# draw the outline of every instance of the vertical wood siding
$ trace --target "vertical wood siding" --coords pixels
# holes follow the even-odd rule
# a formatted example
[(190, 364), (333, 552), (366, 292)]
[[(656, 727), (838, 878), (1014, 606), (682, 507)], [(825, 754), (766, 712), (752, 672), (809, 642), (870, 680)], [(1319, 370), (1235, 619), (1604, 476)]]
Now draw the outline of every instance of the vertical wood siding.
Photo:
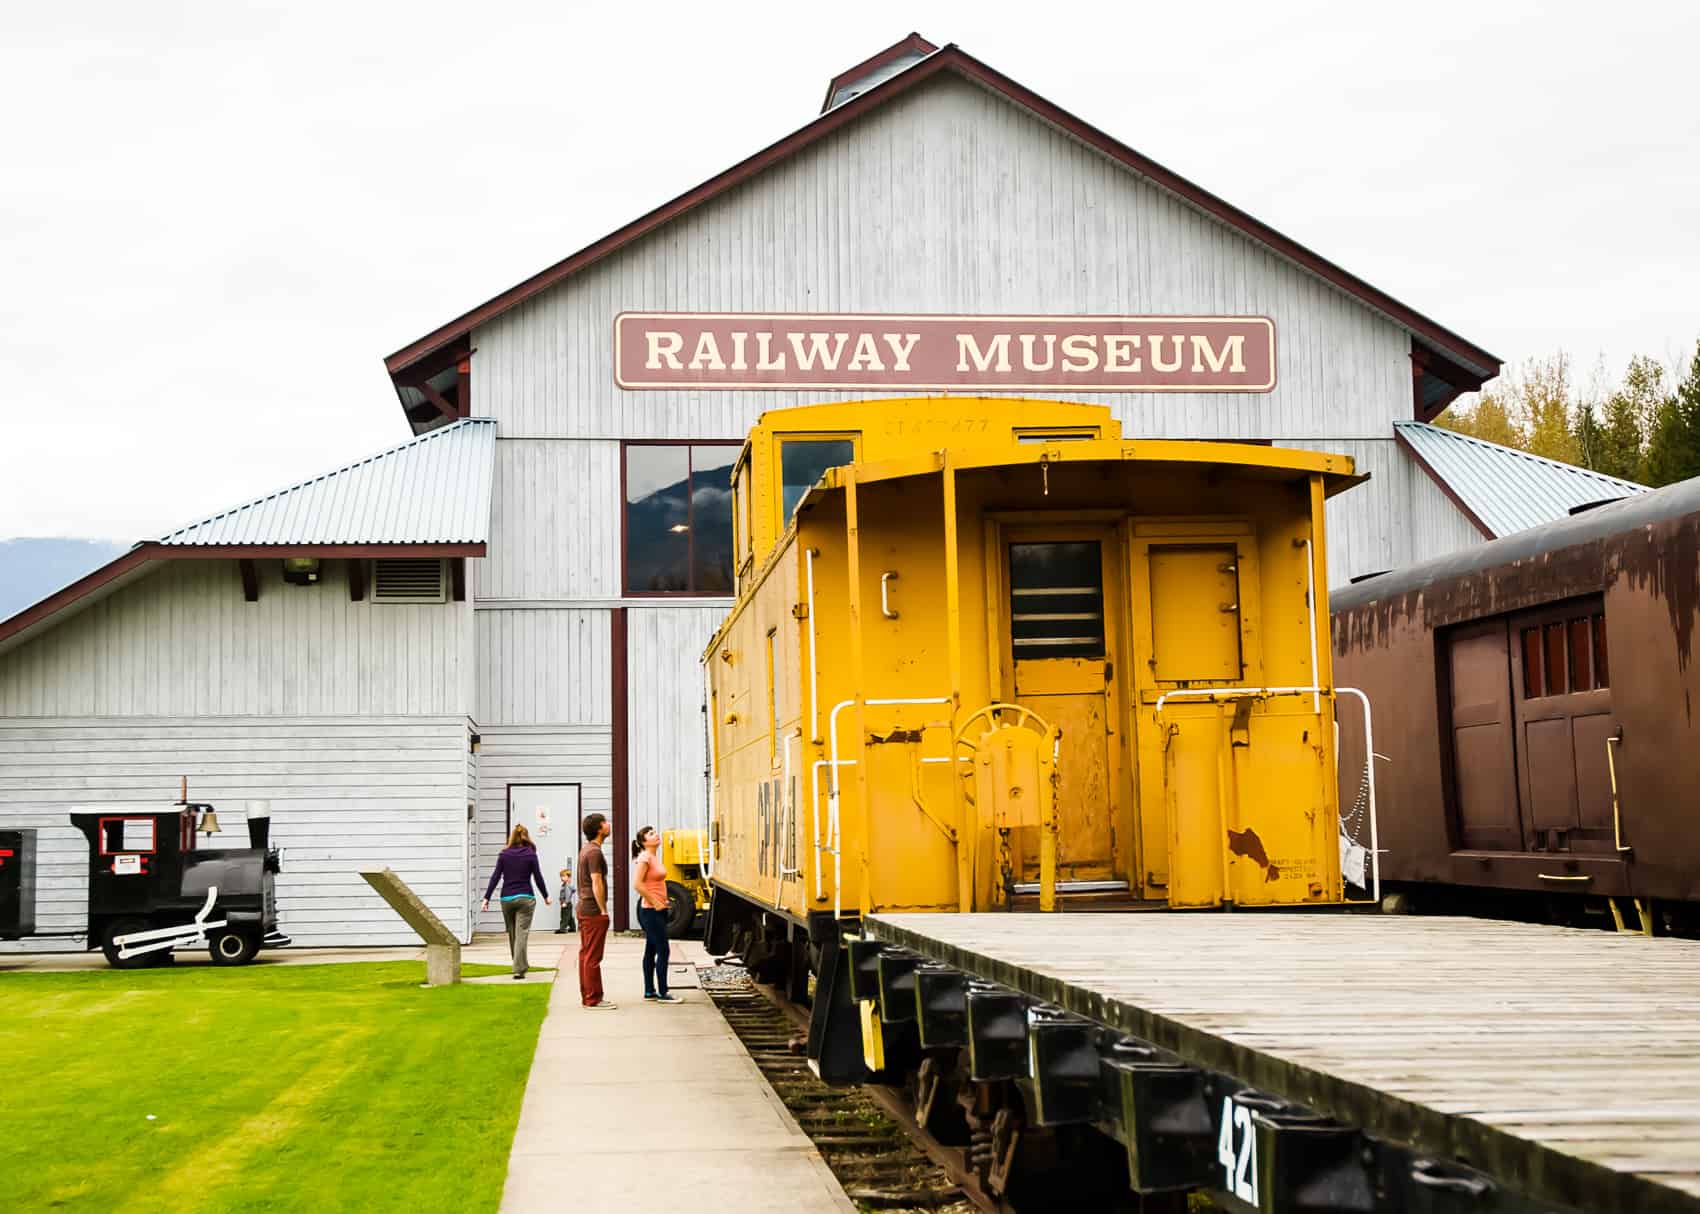
[(716, 607), (672, 608), (631, 607), (627, 612), (629, 660), (628, 718), (630, 757), (630, 810), (633, 828), (648, 822), (663, 830), (701, 826), (704, 816), (706, 758), (700, 656), (726, 612)]
[(261, 561), (259, 601), (245, 602), (235, 561), (183, 560), (166, 566), (0, 657), (0, 718), (71, 716), (309, 716), (350, 714), (467, 715), (470, 666), (470, 603), (408, 605), (349, 602), (344, 562), (326, 561), (321, 584), (300, 587), (283, 584), (279, 563)]
[(489, 556), (476, 564), (475, 595), (479, 600), (506, 599), (612, 598), (620, 595), (620, 445), (613, 441), (506, 439), (498, 442)]
[(1371, 480), (1329, 500), (1326, 510), (1330, 587), (1345, 585), (1354, 576), (1393, 569), (1484, 541), (1465, 516), (1391, 438), (1383, 440), (1286, 441), (1282, 446), (1350, 455), (1361, 473), (1370, 473)]
[[(418, 939), (356, 873), (363, 866), (393, 867), (448, 925), (467, 923), (465, 860), (468, 728), (465, 718), (179, 718), (0, 720), (0, 824), (39, 827), (38, 928), (44, 931), (77, 930), (86, 923), (87, 847), (66, 816), (75, 809), (128, 805), (158, 809), (176, 800), (180, 775), (189, 777), (191, 795), (218, 806), (222, 831), (209, 846), (246, 846), (246, 801), (270, 800), (273, 842), (284, 852), (277, 888), (281, 927), (300, 945), (407, 944)], [(47, 942), (0, 947), (40, 950)]]
[[(505, 436), (724, 438), (745, 433), (763, 409), (799, 402), (797, 392), (622, 392), (613, 385), (611, 324), (621, 310), (755, 310), (867, 312), (1265, 314), (1277, 321), (1279, 385), (1272, 394), (1076, 394), (1112, 406), (1131, 435), (1273, 438), (1376, 437), (1412, 411), (1408, 333), (1358, 302), (1014, 106), (960, 79), (940, 77), (478, 330), (475, 412), (498, 418)], [(808, 400), (855, 399), (869, 393), (806, 392)]]
[(610, 618), (608, 609), (482, 609), (475, 612), (478, 678), (476, 719), (486, 727), (541, 724), (608, 726), (611, 717)]
[[(583, 811), (611, 814), (611, 732), (605, 724), (598, 726), (506, 726), (481, 729), (477, 823), (478, 852), (471, 885), (479, 897), (507, 833), (508, 791), (509, 784), (580, 784)], [(500, 911), (493, 909), (478, 918), (479, 931), (503, 931)], [(554, 889), (555, 873), (545, 875)]]

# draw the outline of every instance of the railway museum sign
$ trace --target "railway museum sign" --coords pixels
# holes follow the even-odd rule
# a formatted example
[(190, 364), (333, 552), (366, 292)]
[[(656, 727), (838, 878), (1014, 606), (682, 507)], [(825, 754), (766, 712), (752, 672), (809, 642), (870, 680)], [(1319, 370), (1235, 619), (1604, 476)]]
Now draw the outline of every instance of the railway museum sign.
[(615, 383), (624, 389), (831, 389), (854, 388), (949, 390), (1269, 392), (1276, 385), (1274, 321), (1264, 317), (1120, 316), (998, 316), (627, 312), (615, 317)]

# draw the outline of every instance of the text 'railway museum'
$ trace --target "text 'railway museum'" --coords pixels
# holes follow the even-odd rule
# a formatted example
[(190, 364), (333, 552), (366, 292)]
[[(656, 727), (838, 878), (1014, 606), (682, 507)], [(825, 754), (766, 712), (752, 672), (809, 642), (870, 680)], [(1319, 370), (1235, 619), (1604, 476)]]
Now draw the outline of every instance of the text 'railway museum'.
[[(1371, 481), (1328, 505), (1333, 583), (1474, 544), (1636, 487), (1440, 431), (1427, 424), (1455, 397), (1498, 374), (1498, 359), (959, 50), (912, 36), (833, 79), (820, 115), (773, 145), (391, 355), (386, 363), (413, 437), (392, 449), (147, 542), (0, 625), (0, 825), (41, 827), (40, 931), (80, 926), (87, 868), (70, 810), (169, 803), (186, 774), (194, 797), (240, 813), (243, 802), (267, 801), (287, 861), (277, 883), (280, 917), (302, 945), (403, 941), (411, 936), (355, 873), (389, 864), (450, 924), (472, 932), (483, 879), (511, 819), (538, 832), (551, 882), (587, 811), (613, 815), (617, 885), (631, 828), (700, 824), (705, 800), (700, 653), (730, 603), (735, 571), (731, 476), (745, 433), (767, 408), (874, 397), (1001, 393), (1108, 404), (1128, 435), (1260, 442), (1350, 455)], [(786, 443), (780, 516), (858, 437), (826, 433)]]

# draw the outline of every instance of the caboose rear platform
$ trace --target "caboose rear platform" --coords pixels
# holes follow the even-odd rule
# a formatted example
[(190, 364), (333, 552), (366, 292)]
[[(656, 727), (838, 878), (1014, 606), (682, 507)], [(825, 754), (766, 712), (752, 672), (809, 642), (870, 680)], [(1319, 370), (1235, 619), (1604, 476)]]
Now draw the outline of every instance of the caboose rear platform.
[[(1384, 918), (1352, 914), (1026, 915), (1022, 914), (876, 914), (849, 951), (851, 996), (863, 998), (865, 1033), (879, 1036), (886, 1083), (919, 1071), (923, 1114), (946, 1107), (980, 1111), (993, 1166), (1016, 1155), (1015, 1125), (1035, 1136), (1094, 1131), (1126, 1154), (1130, 1187), (1152, 1195), (1205, 1188), (1233, 1210), (1700, 1211), (1700, 944), (1467, 919)], [(984, 1092), (1001, 1082), (1023, 1093), (1010, 1119), (997, 1123)]]

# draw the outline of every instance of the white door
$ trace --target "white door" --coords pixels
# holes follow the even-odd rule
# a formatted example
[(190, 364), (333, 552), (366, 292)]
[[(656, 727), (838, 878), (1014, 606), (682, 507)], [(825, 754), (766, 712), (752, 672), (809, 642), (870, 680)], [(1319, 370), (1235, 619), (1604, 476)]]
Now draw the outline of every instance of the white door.
[(578, 784), (557, 785), (509, 785), (509, 832), (516, 825), (525, 825), (537, 847), (540, 866), (554, 902), (547, 906), (539, 899), (533, 921), (533, 932), (552, 931), (560, 924), (559, 872), (565, 863), (572, 862), (575, 867), (580, 840), (581, 790)]

